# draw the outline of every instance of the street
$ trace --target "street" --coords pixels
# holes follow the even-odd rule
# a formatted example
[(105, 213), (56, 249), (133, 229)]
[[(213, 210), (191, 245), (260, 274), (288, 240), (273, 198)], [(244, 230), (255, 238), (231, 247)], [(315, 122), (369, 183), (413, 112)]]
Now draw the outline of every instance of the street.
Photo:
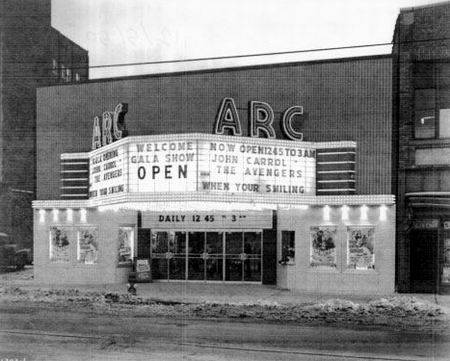
[(302, 326), (291, 324), (206, 320), (192, 320), (187, 318), (134, 317), (128, 312), (123, 316), (108, 315), (77, 307), (61, 309), (37, 303), (14, 302), (0, 304), (0, 359), (38, 360), (197, 360), (450, 360), (450, 336), (448, 332), (395, 330), (384, 328), (367, 328), (362, 325), (352, 329), (333, 326)]

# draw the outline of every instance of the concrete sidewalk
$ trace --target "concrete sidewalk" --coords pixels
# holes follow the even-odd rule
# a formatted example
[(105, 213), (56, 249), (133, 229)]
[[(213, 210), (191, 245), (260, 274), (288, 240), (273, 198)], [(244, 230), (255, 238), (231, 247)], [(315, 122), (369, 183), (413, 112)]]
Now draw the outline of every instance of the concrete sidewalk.
[[(221, 303), (268, 304), (299, 304), (323, 302), (332, 299), (343, 299), (358, 303), (364, 303), (385, 297), (411, 297), (437, 304), (450, 310), (450, 295), (420, 294), (378, 294), (366, 295), (342, 293), (327, 293), (325, 289), (315, 293), (295, 292), (271, 286), (256, 284), (191, 282), (163, 282), (141, 283), (136, 284), (138, 297), (147, 298), (169, 302), (196, 303), (202, 302)], [(112, 293), (127, 293), (127, 284), (83, 285), (70, 284), (60, 285), (38, 284), (32, 279), (32, 269), (26, 269), (24, 271), (0, 274), (0, 287), (18, 287), (28, 289), (77, 289), (81, 291)]]

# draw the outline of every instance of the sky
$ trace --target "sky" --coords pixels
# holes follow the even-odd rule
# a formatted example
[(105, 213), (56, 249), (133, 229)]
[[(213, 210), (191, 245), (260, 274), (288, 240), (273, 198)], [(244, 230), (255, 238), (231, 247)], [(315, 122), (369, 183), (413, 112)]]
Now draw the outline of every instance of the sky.
[(358, 45), (391, 43), (396, 19), (401, 8), (420, 6), (439, 2), (427, 0), (204, 0), (52, 0), (52, 26), (89, 51), (90, 78), (99, 78), (236, 66), (312, 60), (391, 53), (391, 46), (382, 46), (343, 50), (304, 52), (296, 54), (151, 65), (124, 66), (107, 68), (94, 68), (103, 65), (120, 64), (253, 54), (342, 47)]

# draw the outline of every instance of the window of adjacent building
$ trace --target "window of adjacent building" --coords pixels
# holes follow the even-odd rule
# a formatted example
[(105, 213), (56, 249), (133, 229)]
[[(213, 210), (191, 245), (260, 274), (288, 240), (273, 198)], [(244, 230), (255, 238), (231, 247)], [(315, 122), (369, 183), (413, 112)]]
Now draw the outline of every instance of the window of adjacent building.
[(431, 88), (426, 89), (416, 89), (414, 95), (415, 128), (415, 138), (419, 139), (430, 138), (435, 138), (436, 134), (435, 104), (435, 89)]
[(58, 63), (56, 59), (53, 59), (52, 64), (52, 74), (57, 76), (58, 74)]
[(99, 244), (98, 235), (98, 227), (83, 227), (78, 231), (77, 240), (77, 262), (84, 264), (96, 264), (98, 261), (98, 242)]
[(282, 231), (281, 234), (281, 248), (282, 246), (281, 255), (281, 262), (286, 263), (294, 263), (295, 261), (295, 231)]
[(61, 79), (64, 79), (66, 75), (66, 68), (62, 63), (61, 65), (61, 69), (60, 67), (61, 72), (60, 75), (61, 75)]
[(80, 77), (79, 73), (75, 73), (75, 81), (79, 82), (80, 81)]
[(449, 285), (450, 283), (450, 221), (444, 221), (444, 239), (442, 261), (443, 259), (441, 270), (441, 283)]
[(414, 65), (414, 106), (415, 128), (415, 139), (450, 138), (450, 63), (446, 62), (437, 61), (435, 62), (419, 62)]
[(67, 68), (66, 69), (66, 74), (65, 81), (68, 82), (71, 80), (71, 69)]
[(118, 264), (131, 264), (133, 260), (134, 256), (134, 227), (119, 227), (118, 238)]

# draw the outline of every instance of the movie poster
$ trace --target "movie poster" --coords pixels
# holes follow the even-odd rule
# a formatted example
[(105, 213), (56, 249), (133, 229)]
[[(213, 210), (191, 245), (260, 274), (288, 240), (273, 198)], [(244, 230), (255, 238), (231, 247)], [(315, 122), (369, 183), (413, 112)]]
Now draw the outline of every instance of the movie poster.
[(337, 226), (314, 226), (310, 228), (311, 239), (311, 243), (310, 266), (315, 267), (329, 267), (333, 268), (336, 267), (336, 250)]
[(375, 227), (369, 226), (364, 227), (362, 226), (352, 226), (347, 228), (347, 234), (348, 238), (347, 247), (347, 268), (352, 269), (364, 270), (375, 269), (374, 239)]
[(81, 228), (78, 233), (78, 239), (77, 258), (80, 263), (87, 264), (96, 264), (98, 261), (98, 227)]
[(119, 227), (118, 244), (118, 258), (119, 264), (131, 264), (133, 259), (133, 245), (134, 231), (132, 227)]
[(53, 262), (70, 262), (70, 243), (68, 233), (69, 235), (69, 229), (59, 226), (51, 226), (50, 229), (50, 260)]

